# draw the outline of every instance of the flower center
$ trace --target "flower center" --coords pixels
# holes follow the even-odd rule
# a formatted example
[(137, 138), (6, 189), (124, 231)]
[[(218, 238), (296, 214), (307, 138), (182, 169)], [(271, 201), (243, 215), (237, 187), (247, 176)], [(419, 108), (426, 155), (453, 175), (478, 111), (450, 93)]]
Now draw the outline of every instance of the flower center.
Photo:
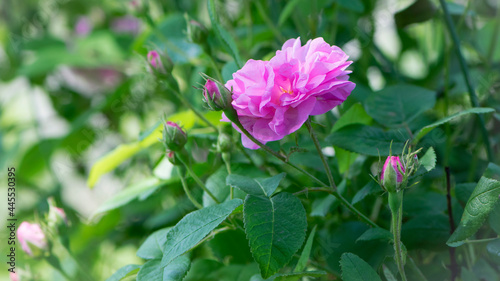
[(293, 95), (293, 90), (289, 89), (287, 90), (280, 86), (280, 90), (284, 93), (291, 95)]

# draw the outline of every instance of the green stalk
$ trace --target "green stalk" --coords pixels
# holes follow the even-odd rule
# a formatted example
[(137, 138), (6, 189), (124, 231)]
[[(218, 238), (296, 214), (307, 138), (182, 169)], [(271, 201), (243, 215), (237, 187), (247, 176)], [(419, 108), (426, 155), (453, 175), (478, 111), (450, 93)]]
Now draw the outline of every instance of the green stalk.
[[(439, 0), (444, 12), (445, 21), (450, 34), (454, 44), (454, 48), (459, 61), (460, 67), (466, 83), (469, 93), (469, 97), (473, 107), (479, 107), (479, 103), (472, 82), (468, 68), (460, 48), (460, 42), (456, 31), (446, 4), (444, 0)], [(488, 133), (485, 126), (485, 122), (483, 116), (479, 114), (477, 117), (478, 118), (481, 131), (489, 162), (494, 162), (493, 155), (488, 137)]]
[[(228, 174), (231, 174), (232, 172), (230, 162), (230, 154), (227, 152), (223, 152), (222, 154), (222, 158), (225, 164)], [(234, 190), (233, 186), (230, 186), (230, 199), (232, 200), (234, 197)]]
[(179, 157), (176, 153), (176, 159), (177, 159), (182, 163), (187, 170), (188, 172), (195, 181), (217, 204), (221, 203), (205, 185), (194, 172), (188, 164), (184, 161), (183, 157)]
[(196, 208), (201, 209), (203, 208), (203, 206), (195, 200), (195, 199), (192, 195), (187, 186), (187, 184), (184, 177), (184, 173), (181, 168), (182, 167), (178, 166), (178, 170), (182, 186), (188, 198)]
[(226, 115), (241, 131), (247, 137), (261, 148), (267, 152), (280, 160), (285, 164), (290, 166), (294, 168), (318, 183), (323, 187), (327, 188), (329, 189), (323, 190), (334, 196), (345, 206), (353, 213), (359, 216), (362, 220), (368, 224), (373, 227), (380, 227), (372, 221), (353, 206), (342, 196), (335, 190), (330, 186), (326, 184), (305, 170), (288, 161), (284, 156), (279, 154), (253, 137), (243, 126), (238, 120), (236, 112), (231, 107), (231, 110), (226, 110), (224, 111)]
[(311, 138), (313, 141), (317, 151), (320, 157), (326, 172), (331, 188), (335, 190), (337, 189), (334, 181), (332, 173), (325, 156), (322, 150), (321, 146), (313, 129), (311, 125), (310, 119), (309, 118), (306, 122), (306, 126), (310, 134)]
[(393, 234), (394, 240), (395, 260), (400, 274), (403, 281), (407, 280), (405, 275), (404, 264), (405, 256), (402, 250), (401, 236), (402, 216), (403, 190), (398, 192), (388, 192), (389, 199), (389, 204), (392, 216), (391, 223), (391, 230)]

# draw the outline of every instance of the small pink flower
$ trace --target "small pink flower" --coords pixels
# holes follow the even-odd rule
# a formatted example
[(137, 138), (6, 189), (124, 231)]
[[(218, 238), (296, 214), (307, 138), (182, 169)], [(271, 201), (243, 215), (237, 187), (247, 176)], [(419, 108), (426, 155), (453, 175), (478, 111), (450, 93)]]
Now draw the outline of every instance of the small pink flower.
[(18, 240), (21, 244), (23, 251), (24, 251), (31, 256), (34, 256), (32, 249), (31, 250), (30, 245), (35, 248), (43, 250), (47, 249), (48, 246), (46, 238), (42, 230), (39, 225), (35, 223), (31, 224), (27, 222), (22, 222), (17, 231)]
[[(233, 74), (233, 79), (228, 81), (225, 86), (233, 91), (233, 100), (232, 104), (238, 115), (239, 120), (247, 131), (258, 140), (264, 143), (279, 140), (299, 129), (310, 115), (317, 115), (324, 114), (343, 102), (355, 87), (354, 83), (348, 81), (350, 71), (345, 70), (353, 62), (347, 61), (348, 57), (338, 46), (331, 46), (321, 38), (310, 40), (302, 47), (300, 38), (288, 40), (270, 61), (249, 60), (240, 70)], [(258, 146), (242, 134), (242, 142), (245, 147), (256, 150)], [(224, 114), (222, 121), (229, 121)]]
[(9, 274), (11, 281), (19, 281), (19, 278), (17, 273), (11, 272)]

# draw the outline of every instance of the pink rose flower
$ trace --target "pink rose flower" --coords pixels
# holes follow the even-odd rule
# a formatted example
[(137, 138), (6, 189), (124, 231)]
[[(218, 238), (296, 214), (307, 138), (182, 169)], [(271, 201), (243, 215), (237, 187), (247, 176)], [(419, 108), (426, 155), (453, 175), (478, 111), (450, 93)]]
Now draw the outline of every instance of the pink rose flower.
[[(279, 140), (299, 129), (310, 115), (319, 115), (327, 112), (344, 101), (355, 87), (354, 83), (348, 81), (350, 71), (345, 70), (353, 62), (347, 61), (348, 57), (338, 46), (331, 46), (321, 38), (310, 40), (302, 47), (300, 38), (288, 40), (270, 61), (250, 60), (239, 70), (233, 74), (233, 79), (228, 81), (225, 86), (234, 92), (232, 104), (238, 115), (239, 120), (247, 131), (258, 140), (263, 143)], [(242, 142), (245, 147), (255, 150), (259, 147), (242, 133)], [(222, 121), (229, 121), (224, 114)]]
[(38, 249), (44, 250), (47, 249), (48, 244), (45, 236), (39, 225), (35, 223), (31, 224), (27, 222), (22, 222), (17, 231), (18, 239), (21, 244), (23, 251), (24, 251), (31, 256), (35, 255), (30, 247), (30, 245), (35, 248), (33, 250)]

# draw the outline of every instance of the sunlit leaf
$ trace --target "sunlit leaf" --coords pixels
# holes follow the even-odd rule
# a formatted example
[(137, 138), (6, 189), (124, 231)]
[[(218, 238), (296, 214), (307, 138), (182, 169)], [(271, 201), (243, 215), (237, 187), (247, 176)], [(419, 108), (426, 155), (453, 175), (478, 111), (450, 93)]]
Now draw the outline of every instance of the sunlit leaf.
[[(141, 135), (141, 140), (128, 144), (124, 144), (120, 145), (97, 161), (91, 168), (87, 182), (87, 185), (92, 188), (97, 182), (101, 176), (113, 170), (125, 161), (133, 156), (143, 149), (144, 149), (156, 143), (159, 143), (159, 139), (162, 139), (162, 132), (163, 128), (161, 124), (153, 130), (147, 130), (151, 133), (148, 135)], [(166, 119), (169, 121), (180, 123), (183, 129), (188, 130), (194, 126), (197, 119), (196, 115), (191, 111), (185, 111), (174, 114)]]

